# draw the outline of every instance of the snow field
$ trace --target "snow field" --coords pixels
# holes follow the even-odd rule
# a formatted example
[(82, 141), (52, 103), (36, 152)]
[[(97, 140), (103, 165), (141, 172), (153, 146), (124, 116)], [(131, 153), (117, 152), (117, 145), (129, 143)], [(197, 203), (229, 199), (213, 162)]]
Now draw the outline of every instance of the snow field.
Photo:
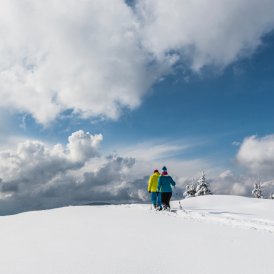
[(274, 251), (273, 215), (274, 203), (270, 200), (260, 200), (231, 196), (208, 196), (187, 199), (180, 202), (187, 212), (180, 211), (178, 201), (172, 201), (173, 212), (156, 212), (150, 209), (150, 205), (87, 206), (69, 207), (37, 212), (29, 212), (11, 216), (0, 217), (0, 273), (11, 274), (66, 274), (115, 273), (119, 274), (138, 273), (158, 274), (165, 273), (207, 274), (232, 273), (273, 273), (274, 263), (273, 257)]

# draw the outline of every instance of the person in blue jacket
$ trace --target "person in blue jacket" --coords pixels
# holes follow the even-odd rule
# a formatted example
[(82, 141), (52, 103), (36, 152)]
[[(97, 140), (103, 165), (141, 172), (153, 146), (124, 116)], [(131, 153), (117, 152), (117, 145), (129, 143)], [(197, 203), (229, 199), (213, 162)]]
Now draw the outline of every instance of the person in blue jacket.
[(170, 210), (170, 201), (172, 194), (172, 185), (174, 188), (176, 184), (174, 181), (171, 176), (168, 175), (167, 169), (165, 166), (162, 168), (162, 172), (158, 180), (158, 185), (157, 190), (162, 193), (161, 194), (162, 205), (164, 210)]

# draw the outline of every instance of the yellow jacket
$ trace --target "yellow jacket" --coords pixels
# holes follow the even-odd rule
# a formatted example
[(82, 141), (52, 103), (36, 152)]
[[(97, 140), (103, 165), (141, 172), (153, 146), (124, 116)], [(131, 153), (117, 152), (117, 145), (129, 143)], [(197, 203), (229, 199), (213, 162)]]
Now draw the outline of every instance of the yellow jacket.
[(154, 174), (150, 176), (148, 183), (148, 191), (151, 192), (156, 192), (157, 190), (158, 183), (158, 179), (160, 175), (158, 172), (155, 172)]

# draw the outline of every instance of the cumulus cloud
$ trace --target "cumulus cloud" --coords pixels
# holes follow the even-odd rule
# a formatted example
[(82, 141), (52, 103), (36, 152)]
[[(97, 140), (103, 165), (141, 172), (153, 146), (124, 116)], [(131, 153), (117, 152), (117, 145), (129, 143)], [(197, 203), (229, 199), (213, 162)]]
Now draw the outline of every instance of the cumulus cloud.
[(58, 144), (51, 146), (39, 141), (29, 140), (19, 144), (16, 150), (8, 150), (0, 152), (0, 214), (9, 214), (29, 210), (33, 210), (51, 208), (59, 206), (83, 204), (93, 202), (105, 202), (114, 203), (116, 202), (143, 201), (147, 199), (146, 189), (147, 177), (142, 176), (136, 178), (131, 174), (131, 170), (135, 163), (135, 159), (130, 157), (121, 157), (117, 155), (111, 155), (106, 157), (101, 155), (99, 149), (102, 139), (102, 135), (92, 135), (81, 130), (71, 134), (66, 145)]
[(241, 174), (235, 173), (235, 174), (230, 170), (226, 170), (215, 176), (214, 176), (210, 179), (213, 193), (217, 194), (236, 195), (247, 196), (251, 196), (251, 192), (253, 187), (253, 185), (256, 181), (257, 180), (253, 177), (246, 174)]
[(96, 135), (91, 135), (88, 133), (83, 132), (85, 131), (79, 130), (81, 131), (74, 132), (68, 139), (68, 143), (67, 148), (69, 152), (69, 158), (74, 161), (78, 161), (83, 162), (98, 155), (98, 148), (103, 138), (102, 134)]
[(23, 113), (30, 113), (39, 123), (48, 124), (56, 118), (62, 111), (70, 110), (84, 117), (102, 116), (116, 120), (124, 107), (131, 109), (139, 106), (144, 94), (154, 82), (172, 69), (173, 65), (180, 62), (196, 71), (207, 65), (215, 65), (223, 67), (243, 56), (250, 54), (260, 45), (262, 36), (273, 28), (274, 22), (272, 12), (274, 5), (273, 0), (242, 0), (226, 1), (210, 0), (206, 1), (154, 0), (136, 0), (134, 6), (129, 6), (122, 0), (66, 1), (2, 0), (0, 4), (0, 32), (2, 39), (0, 46), (0, 90), (1, 98), (0, 107), (7, 107)]
[(261, 175), (268, 176), (266, 175), (273, 176), (274, 174), (273, 166), (274, 164), (274, 135), (269, 135), (264, 137), (260, 138), (256, 136), (252, 136), (245, 138), (239, 149), (237, 156), (237, 159), (240, 164), (248, 169), (251, 173)]
[(130, 8), (121, 0), (108, 1), (104, 0), (96, 1), (61, 1), (57, 2), (53, 0), (45, 1), (28, 0), (23, 2), (19, 0), (3, 0), (0, 5), (0, 31), (3, 41), (0, 46), (1, 61), (0, 68), (1, 72), (0, 76), (1, 106), (11, 106), (23, 112), (30, 112), (38, 122), (45, 124), (54, 119), (62, 110), (71, 109), (84, 116), (103, 115), (114, 119), (118, 117), (120, 106), (132, 108), (139, 105), (141, 96), (150, 84), (145, 75), (149, 73), (146, 67), (146, 57), (138, 45), (138, 37), (136, 33), (137, 23)]
[(164, 0), (139, 0), (137, 3), (137, 10), (143, 24), (142, 37), (147, 49), (156, 56), (161, 58), (165, 54), (169, 54), (172, 50), (189, 60), (191, 68), (197, 71), (204, 66), (210, 64), (225, 66), (229, 64), (242, 55), (249, 54), (261, 43), (261, 36), (265, 33), (273, 28), (273, 16), (271, 11), (274, 6), (273, 1), (267, 0), (260, 2), (253, 0), (235, 0), (231, 1), (227, 0), (222, 1), (214, 0), (183, 1), (177, 0), (166, 1)]
[[(26, 141), (19, 144), (16, 151), (9, 150), (0, 152), (0, 171), (2, 182), (12, 182), (19, 181), (26, 182), (29, 186), (33, 184), (42, 184), (47, 182), (60, 173), (69, 170), (77, 169), (83, 166), (88, 159), (97, 156), (98, 152), (97, 148), (102, 139), (102, 135), (91, 135), (82, 131), (74, 132), (69, 138), (69, 142), (65, 148), (60, 143), (50, 148), (43, 143), (38, 141)], [(75, 151), (77, 148), (77, 154)]]
[(253, 197), (252, 191), (254, 187), (254, 185), (260, 183), (263, 197), (266, 198), (270, 198), (270, 195), (274, 193), (274, 180), (269, 180), (264, 176), (259, 177), (248, 173), (244, 173), (240, 175), (234, 175), (228, 178), (213, 178), (212, 183), (214, 193), (218, 194), (237, 195), (244, 196)]

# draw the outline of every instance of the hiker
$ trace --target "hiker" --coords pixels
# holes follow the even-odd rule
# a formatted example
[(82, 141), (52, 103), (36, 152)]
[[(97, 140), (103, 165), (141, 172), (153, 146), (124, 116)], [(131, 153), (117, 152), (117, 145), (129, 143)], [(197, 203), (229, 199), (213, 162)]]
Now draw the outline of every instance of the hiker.
[(174, 188), (176, 183), (175, 183), (171, 176), (168, 175), (167, 169), (165, 166), (162, 168), (162, 172), (161, 175), (158, 180), (158, 184), (157, 189), (161, 194), (161, 198), (164, 211), (165, 210), (170, 210), (170, 201), (172, 194), (172, 185)]
[(156, 168), (153, 173), (150, 177), (148, 183), (148, 192), (149, 192), (151, 196), (151, 200), (152, 204), (155, 209), (162, 210), (161, 198), (161, 194), (157, 191), (158, 181), (158, 179), (160, 175), (159, 171)]

